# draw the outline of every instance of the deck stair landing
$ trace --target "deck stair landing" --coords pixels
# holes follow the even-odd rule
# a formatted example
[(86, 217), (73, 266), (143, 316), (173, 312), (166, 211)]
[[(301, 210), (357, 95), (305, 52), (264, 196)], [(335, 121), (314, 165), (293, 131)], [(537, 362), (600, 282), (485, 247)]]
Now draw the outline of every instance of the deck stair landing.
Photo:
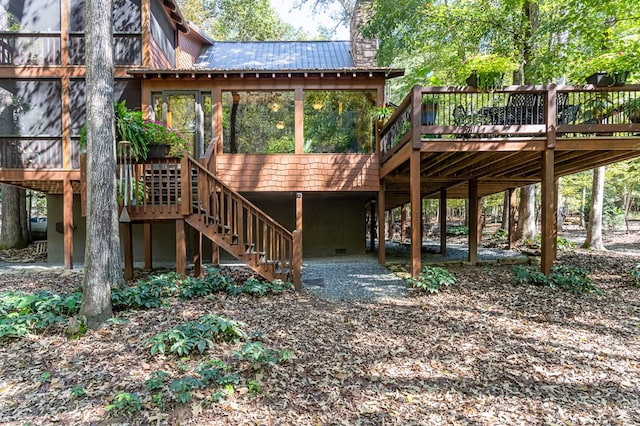
[(277, 279), (288, 281), (293, 279), (294, 234), (285, 228), (245, 198), (219, 179), (203, 165), (193, 158), (185, 157), (181, 159), (158, 159), (148, 160), (143, 164), (132, 164), (133, 181), (144, 190), (138, 191), (136, 187), (130, 192), (143, 194), (142, 199), (127, 207), (131, 222), (139, 222), (163, 220), (182, 220), (211, 241), (245, 264), (262, 277), (270, 281)]

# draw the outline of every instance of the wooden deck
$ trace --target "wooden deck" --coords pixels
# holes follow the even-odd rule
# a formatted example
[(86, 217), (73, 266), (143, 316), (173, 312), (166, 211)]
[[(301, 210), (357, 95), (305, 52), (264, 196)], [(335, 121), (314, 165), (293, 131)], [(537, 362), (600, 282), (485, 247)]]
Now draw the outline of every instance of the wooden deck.
[[(470, 261), (474, 264), (479, 232), (479, 201), (481, 197), (535, 183), (542, 183), (543, 249), (542, 269), (548, 273), (555, 256), (555, 212), (556, 182), (559, 177), (640, 156), (640, 125), (623, 113), (625, 103), (640, 96), (640, 85), (615, 87), (571, 86), (512, 86), (489, 92), (483, 92), (470, 88), (415, 86), (380, 132), (380, 171), (381, 187), (378, 202), (378, 211), (381, 216), (388, 209), (406, 204), (419, 205), (422, 198), (467, 198), (471, 200)], [(420, 248), (417, 243), (412, 250), (412, 270), (415, 276), (420, 270)], [(422, 107), (424, 99), (437, 100), (437, 113)], [(412, 223), (420, 223), (420, 209), (412, 209)], [(419, 227), (412, 227), (412, 240), (420, 241)], [(380, 250), (380, 261), (384, 263), (384, 250)]]

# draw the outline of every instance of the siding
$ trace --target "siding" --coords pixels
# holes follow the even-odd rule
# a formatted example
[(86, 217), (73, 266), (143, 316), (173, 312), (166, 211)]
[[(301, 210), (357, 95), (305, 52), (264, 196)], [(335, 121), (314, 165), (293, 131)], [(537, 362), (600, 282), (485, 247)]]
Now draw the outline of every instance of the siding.
[(378, 172), (378, 158), (376, 154), (315, 154), (293, 155), (289, 154), (271, 155), (229, 154), (219, 156), (217, 162), (217, 176), (236, 190), (241, 192), (262, 191), (366, 191), (378, 191), (379, 187)]

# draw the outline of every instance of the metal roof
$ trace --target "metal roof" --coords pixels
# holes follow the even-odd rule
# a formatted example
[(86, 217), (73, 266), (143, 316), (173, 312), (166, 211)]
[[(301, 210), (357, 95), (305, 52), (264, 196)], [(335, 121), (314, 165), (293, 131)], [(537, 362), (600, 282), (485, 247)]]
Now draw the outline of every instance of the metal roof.
[(217, 70), (239, 70), (272, 71), (301, 70), (328, 70), (353, 69), (354, 65), (350, 50), (350, 43), (346, 41), (279, 41), (259, 42), (216, 42), (201, 54), (195, 64), (195, 68)]

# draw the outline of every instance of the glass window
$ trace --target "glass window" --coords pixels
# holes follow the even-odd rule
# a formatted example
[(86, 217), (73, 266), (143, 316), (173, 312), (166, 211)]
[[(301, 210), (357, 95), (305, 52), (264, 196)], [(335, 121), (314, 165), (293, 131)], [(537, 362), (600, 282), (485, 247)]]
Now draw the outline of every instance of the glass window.
[(60, 0), (0, 0), (0, 31), (28, 32), (59, 32), (61, 28), (60, 17)]
[(375, 104), (376, 91), (304, 91), (304, 152), (323, 153), (362, 153), (371, 152), (375, 144), (374, 125), (371, 118), (371, 110)]
[(60, 136), (62, 132), (61, 121), (61, 83), (57, 80), (41, 80), (31, 81), (2, 79), (0, 83), (0, 136)]
[(222, 92), (223, 116), (223, 148), (225, 153), (256, 153), (260, 154), (281, 153), (291, 153), (295, 152), (294, 133), (294, 109), (294, 91), (269, 92), (253, 91)]

